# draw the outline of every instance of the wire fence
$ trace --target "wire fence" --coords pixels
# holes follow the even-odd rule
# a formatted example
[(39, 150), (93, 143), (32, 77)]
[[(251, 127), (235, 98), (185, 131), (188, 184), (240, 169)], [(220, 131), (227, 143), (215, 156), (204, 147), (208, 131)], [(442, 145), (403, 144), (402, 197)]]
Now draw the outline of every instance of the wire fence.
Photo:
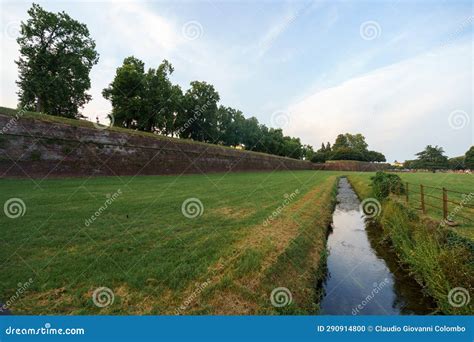
[(419, 204), (419, 208), (423, 214), (427, 214), (427, 211), (433, 212), (441, 215), (445, 222), (450, 223), (454, 223), (456, 219), (462, 219), (470, 224), (474, 224), (474, 191), (468, 192), (467, 193), (448, 189), (444, 187), (442, 188), (420, 184), (415, 184), (406, 182), (404, 188), (404, 195), (406, 203), (410, 204), (411, 201)]

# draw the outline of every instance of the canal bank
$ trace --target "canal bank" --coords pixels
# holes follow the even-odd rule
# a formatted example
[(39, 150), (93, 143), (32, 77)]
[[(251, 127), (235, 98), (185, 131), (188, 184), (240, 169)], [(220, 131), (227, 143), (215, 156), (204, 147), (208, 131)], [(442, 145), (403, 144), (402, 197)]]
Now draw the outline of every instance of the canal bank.
[(320, 314), (327, 315), (389, 315), (412, 314), (430, 314), (436, 309), (433, 301), (423, 293), (423, 289), (400, 265), (395, 254), (379, 243), (378, 229), (373, 224), (369, 225), (360, 208), (360, 201), (346, 178), (341, 178), (338, 185), (337, 204), (333, 214), (333, 225), (327, 241), (328, 256), (325, 279), (322, 283), (322, 297), (320, 303)]

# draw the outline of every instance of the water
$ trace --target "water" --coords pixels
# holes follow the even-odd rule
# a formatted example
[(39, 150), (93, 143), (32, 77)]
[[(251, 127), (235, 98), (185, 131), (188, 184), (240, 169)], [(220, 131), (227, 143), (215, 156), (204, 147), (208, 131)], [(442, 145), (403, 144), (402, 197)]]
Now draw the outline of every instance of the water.
[(423, 295), (421, 287), (400, 266), (394, 253), (385, 245), (380, 245), (378, 237), (380, 227), (370, 225), (366, 226), (366, 220), (359, 208), (360, 203), (355, 193), (346, 178), (341, 178), (339, 182), (337, 199), (338, 203), (333, 215), (333, 230), (328, 238), (328, 246), (329, 254), (327, 262), (327, 276), (323, 285), (323, 295), (321, 303), (321, 314), (332, 315), (388, 315), (411, 314), (428, 314), (434, 311), (435, 306), (431, 299)]

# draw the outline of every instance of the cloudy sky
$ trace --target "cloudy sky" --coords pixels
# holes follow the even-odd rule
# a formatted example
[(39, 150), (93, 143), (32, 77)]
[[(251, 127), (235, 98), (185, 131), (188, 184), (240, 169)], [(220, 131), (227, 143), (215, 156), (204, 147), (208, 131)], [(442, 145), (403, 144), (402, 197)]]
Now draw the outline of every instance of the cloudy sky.
[[(63, 11), (87, 25), (100, 53), (100, 61), (91, 72), (93, 100), (82, 111), (90, 119), (105, 117), (111, 106), (100, 93), (112, 80), (116, 69), (126, 56), (133, 55), (143, 60), (147, 67), (157, 67), (164, 58), (168, 59), (176, 69), (171, 79), (186, 91), (190, 81), (200, 80), (212, 83), (221, 94), (221, 104), (241, 109), (247, 117), (254, 116), (269, 126), (283, 128), (284, 132), (318, 148), (322, 141), (334, 141), (336, 134), (347, 132), (365, 134), (370, 148), (384, 152), (389, 161), (410, 159), (427, 144), (442, 145), (449, 156), (462, 155), (474, 142), (473, 93), (473, 37), (474, 15), (472, 1), (402, 1), (217, 1), (66, 1), (36, 1), (48, 11)], [(14, 61), (18, 56), (18, 47), (15, 41), (20, 21), (25, 20), (31, 2), (1, 0), (1, 83), (0, 106), (16, 107), (16, 88), (17, 70)]]

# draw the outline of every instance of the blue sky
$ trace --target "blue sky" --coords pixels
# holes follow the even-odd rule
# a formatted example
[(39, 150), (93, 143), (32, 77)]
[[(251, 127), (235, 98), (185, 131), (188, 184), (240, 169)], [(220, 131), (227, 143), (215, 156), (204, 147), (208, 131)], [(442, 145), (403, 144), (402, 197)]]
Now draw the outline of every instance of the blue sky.
[[(473, 33), (474, 17), (472, 1), (271, 1), (127, 1), (83, 2), (37, 1), (46, 9), (52, 11), (64, 10), (77, 19), (87, 24), (97, 44), (100, 60), (91, 73), (93, 99), (82, 111), (87, 116), (105, 118), (111, 106), (101, 95), (101, 91), (113, 78), (115, 70), (126, 56), (133, 55), (145, 61), (147, 67), (156, 67), (165, 57), (176, 67), (172, 79), (186, 90), (190, 81), (200, 80), (212, 83), (220, 93), (222, 104), (241, 109), (246, 116), (256, 116), (261, 122), (274, 127), (282, 127), (285, 133), (300, 137), (302, 141), (318, 148), (322, 141), (333, 141), (339, 132), (364, 133), (371, 148), (385, 153), (389, 161), (410, 159), (427, 144), (442, 145), (449, 156), (461, 155), (474, 143), (473, 96)], [(15, 39), (20, 21), (25, 19), (30, 2), (9, 2), (1, 1), (2, 47), (0, 104), (6, 106), (16, 106), (16, 68), (13, 61), (19, 55)]]

